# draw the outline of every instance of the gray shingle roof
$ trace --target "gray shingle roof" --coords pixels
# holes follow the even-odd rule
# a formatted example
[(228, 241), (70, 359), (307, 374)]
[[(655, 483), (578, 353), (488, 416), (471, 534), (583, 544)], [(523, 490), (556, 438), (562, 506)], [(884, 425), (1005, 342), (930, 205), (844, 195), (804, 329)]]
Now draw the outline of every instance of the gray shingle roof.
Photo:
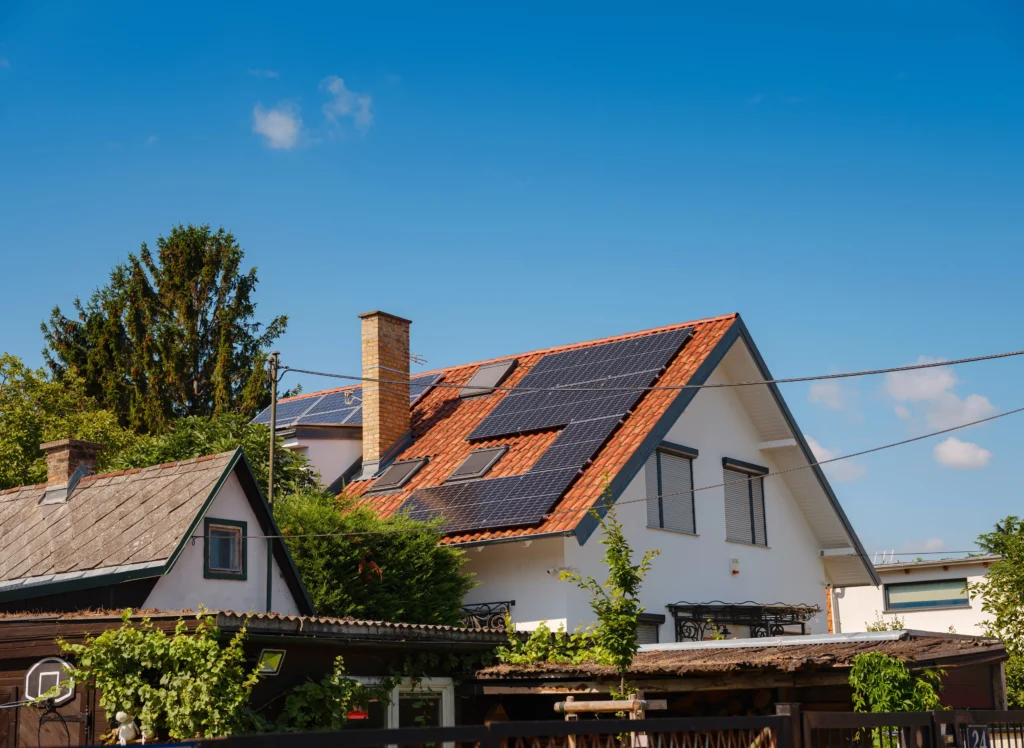
[(190, 525), (234, 457), (234, 451), (142, 469), (89, 476), (80, 481), (66, 503), (39, 505), (46, 486), (28, 486), (0, 492), (0, 536), (4, 550), (0, 555), (0, 583), (21, 579), (85, 573), (93, 570), (144, 565), (167, 561), (181, 542)]

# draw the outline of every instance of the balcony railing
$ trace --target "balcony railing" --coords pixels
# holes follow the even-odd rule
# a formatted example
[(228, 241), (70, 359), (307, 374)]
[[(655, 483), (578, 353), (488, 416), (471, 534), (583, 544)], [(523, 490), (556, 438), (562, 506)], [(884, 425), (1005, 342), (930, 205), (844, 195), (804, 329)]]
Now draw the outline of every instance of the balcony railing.
[(822, 611), (818, 606), (777, 603), (763, 604), (750, 601), (739, 603), (727, 603), (720, 601), (697, 603), (681, 601), (667, 606), (675, 621), (676, 641), (702, 641), (709, 634), (727, 636), (730, 632), (727, 625), (741, 625), (749, 628), (751, 638), (759, 638), (785, 635), (792, 632), (785, 631), (787, 626), (800, 626), (800, 634), (806, 634), (806, 622)]
[(511, 613), (511, 609), (515, 604), (514, 600), (509, 601), (487, 602), (467, 605), (462, 608), (464, 615), (461, 622), (463, 626), (476, 629), (491, 628), (497, 628), (501, 629), (505, 627), (505, 616)]

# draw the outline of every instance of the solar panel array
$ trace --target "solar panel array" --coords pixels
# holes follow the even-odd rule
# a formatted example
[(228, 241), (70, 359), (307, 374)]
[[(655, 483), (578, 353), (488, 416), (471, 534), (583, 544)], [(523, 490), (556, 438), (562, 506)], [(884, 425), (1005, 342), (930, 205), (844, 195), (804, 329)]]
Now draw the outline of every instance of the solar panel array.
[[(444, 516), (444, 532), (455, 533), (535, 524), (540, 522), (643, 394), (645, 388), (653, 384), (693, 332), (691, 327), (633, 339), (544, 356), (469, 436), (470, 440), (507, 436), (530, 431), (565, 426), (556, 439), (527, 474), (420, 488), (401, 506), (417, 519)], [(601, 389), (630, 388), (624, 391), (600, 392)]]
[[(289, 428), (301, 425), (311, 425), (342, 426), (362, 424), (362, 388), (351, 389), (277, 403), (277, 428)], [(433, 373), (410, 378), (410, 408), (414, 405), (428, 390), (442, 378), (443, 374)], [(255, 418), (253, 422), (269, 424), (270, 412), (269, 406)]]

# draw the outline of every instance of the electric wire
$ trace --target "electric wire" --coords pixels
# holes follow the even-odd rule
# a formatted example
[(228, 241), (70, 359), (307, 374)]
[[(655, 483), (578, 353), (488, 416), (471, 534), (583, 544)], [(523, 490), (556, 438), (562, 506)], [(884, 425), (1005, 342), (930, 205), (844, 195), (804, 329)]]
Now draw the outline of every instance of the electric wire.
[[(844, 455), (824, 460), (811, 461), (806, 464), (771, 472), (759, 477), (769, 478), (851, 459), (920, 441), (1024, 412), (1024, 406), (984, 418), (940, 430)], [(652, 499), (665, 498), (694, 494), (699, 492), (748, 482), (748, 478), (737, 480), (720, 482), (682, 491), (665, 493), (641, 498), (617, 501), (614, 505), (619, 506), (637, 503), (644, 503)], [(292, 538), (315, 537), (346, 537), (391, 534), (403, 532), (416, 532), (420, 530), (399, 529), (395, 530), (340, 533), (281, 535), (246, 535), (250, 539)], [(595, 507), (580, 507), (571, 509), (555, 509), (544, 514), (545, 520), (560, 514), (584, 514)], [(474, 531), (458, 532), (447, 532), (439, 531), (437, 535), (449, 535), (470, 534)], [(504, 501), (498, 499), (478, 502), (478, 506)], [(204, 537), (204, 535), (192, 535), (193, 540)]]
[[(487, 389), (497, 391), (536, 392), (553, 391), (610, 392), (672, 391), (810, 382), (903, 372), (1000, 359), (1024, 355), (1024, 350), (1006, 352), (946, 361), (924, 362), (910, 365), (877, 369), (797, 377), (730, 382), (676, 385), (654, 385), (646, 387), (579, 387), (572, 385), (557, 387), (524, 387), (520, 385), (487, 387)], [(281, 371), (354, 381), (402, 385), (409, 384), (404, 381), (349, 375), (282, 366)], [(415, 385), (425, 388), (465, 388), (465, 384), (439, 382), (431, 385)], [(316, 392), (296, 397), (312, 397)]]

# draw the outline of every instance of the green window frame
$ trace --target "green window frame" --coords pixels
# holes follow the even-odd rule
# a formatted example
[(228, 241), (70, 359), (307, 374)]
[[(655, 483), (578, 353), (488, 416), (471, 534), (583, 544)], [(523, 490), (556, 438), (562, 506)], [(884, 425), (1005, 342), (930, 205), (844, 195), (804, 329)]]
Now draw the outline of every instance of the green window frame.
[[(241, 521), (206, 517), (204, 521), (204, 578), (209, 579), (247, 581), (247, 522)], [(234, 556), (237, 568), (229, 567), (223, 563), (223, 549), (215, 549), (215, 543), (234, 538)]]

